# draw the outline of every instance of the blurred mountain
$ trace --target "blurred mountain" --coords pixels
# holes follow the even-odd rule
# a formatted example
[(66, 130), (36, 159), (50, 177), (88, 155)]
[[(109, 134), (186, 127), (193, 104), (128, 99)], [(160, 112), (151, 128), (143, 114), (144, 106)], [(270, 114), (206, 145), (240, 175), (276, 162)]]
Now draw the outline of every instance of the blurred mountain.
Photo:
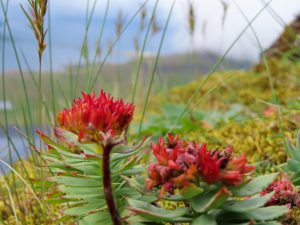
[[(220, 55), (210, 52), (197, 53), (191, 54), (180, 54), (164, 55), (160, 57), (156, 75), (159, 84), (170, 87), (173, 86), (185, 84), (209, 72), (218, 60)], [(119, 64), (106, 63), (102, 72), (102, 78), (107, 81), (112, 80), (117, 76), (116, 80), (122, 83), (128, 83), (132, 77), (127, 77), (134, 75), (136, 70), (137, 60), (130, 60), (125, 63)], [(219, 71), (232, 70), (244, 70), (250, 68), (254, 63), (247, 60), (238, 60), (230, 58), (225, 58), (218, 68)], [(141, 79), (146, 82), (152, 73), (155, 61), (155, 56), (148, 56), (144, 58), (141, 68)], [(84, 67), (81, 73), (84, 73), (85, 69)]]
[[(159, 60), (158, 71), (160, 73), (177, 73), (189, 73), (191, 72), (199, 74), (206, 74), (211, 69), (221, 56), (215, 53), (211, 52), (207, 52), (201, 53), (198, 52), (193, 54), (185, 53), (166, 55), (161, 56)], [(249, 69), (254, 63), (248, 60), (240, 60), (229, 58), (225, 58), (220, 65), (218, 69), (221, 70), (232, 70)], [(103, 70), (111, 69), (112, 70), (117, 69), (118, 66), (122, 68), (122, 71), (127, 71), (131, 69), (137, 63), (136, 60), (130, 60), (125, 63), (119, 64), (111, 64), (107, 63)], [(142, 65), (142, 70), (151, 70), (152, 67), (155, 61), (155, 56), (149, 56), (144, 57), (144, 61)]]
[[(206, 74), (212, 67), (216, 63), (220, 56), (212, 52), (208, 52), (200, 53), (199, 52), (194, 54), (182, 54), (170, 55), (161, 57), (160, 61), (159, 68), (161, 72), (165, 72), (174, 71), (179, 72), (194, 71), (201, 74)], [(222, 70), (243, 69), (249, 69), (253, 63), (253, 62), (245, 60), (237, 60), (229, 58), (225, 58), (218, 69)]]

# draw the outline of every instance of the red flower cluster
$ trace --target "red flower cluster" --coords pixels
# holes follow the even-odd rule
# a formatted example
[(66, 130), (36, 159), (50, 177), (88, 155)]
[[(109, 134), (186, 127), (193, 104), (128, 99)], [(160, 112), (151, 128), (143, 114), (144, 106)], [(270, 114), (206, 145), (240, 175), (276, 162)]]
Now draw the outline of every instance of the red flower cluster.
[(100, 96), (96, 97), (94, 93), (90, 94), (82, 93), (82, 98), (75, 99), (71, 109), (66, 109), (62, 111), (58, 114), (57, 118), (59, 125), (63, 127), (68, 130), (78, 134), (78, 138), (80, 142), (89, 141), (96, 141), (101, 140), (101, 132), (110, 133), (113, 135), (117, 135), (122, 133), (128, 126), (132, 119), (134, 110), (134, 105), (131, 103), (124, 103), (121, 99), (115, 100), (108, 94), (101, 90)]
[(232, 157), (233, 147), (228, 147), (221, 151), (217, 150), (212, 151), (208, 151), (205, 144), (197, 144), (194, 142), (187, 142), (180, 139), (179, 136), (175, 136), (169, 135), (166, 145), (161, 137), (159, 139), (157, 144), (152, 144), (152, 150), (158, 162), (150, 164), (148, 169), (149, 177), (146, 181), (148, 190), (156, 186), (161, 186), (161, 196), (167, 192), (172, 194), (176, 188), (181, 189), (193, 183), (197, 183), (201, 180), (209, 184), (213, 184), (219, 182), (229, 186), (235, 186), (241, 184), (244, 180), (246, 174), (252, 171), (255, 167), (247, 165), (247, 161), (245, 156), (234, 158)]
[(294, 188), (292, 184), (289, 180), (281, 180), (279, 181), (275, 181), (269, 185), (266, 189), (261, 192), (260, 195), (263, 196), (274, 191), (275, 192), (274, 196), (270, 199), (266, 205), (268, 206), (275, 205), (285, 205), (289, 204), (291, 206), (295, 206), (295, 204), (298, 208), (300, 202), (299, 201), (299, 194), (295, 192)]

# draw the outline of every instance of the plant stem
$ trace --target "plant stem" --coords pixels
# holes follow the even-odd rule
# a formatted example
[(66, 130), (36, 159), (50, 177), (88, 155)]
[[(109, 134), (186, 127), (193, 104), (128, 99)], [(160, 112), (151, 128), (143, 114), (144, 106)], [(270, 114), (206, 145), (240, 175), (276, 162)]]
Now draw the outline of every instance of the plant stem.
[(114, 225), (122, 225), (121, 219), (114, 200), (112, 188), (111, 174), (110, 167), (110, 153), (114, 145), (110, 142), (109, 142), (102, 148), (104, 149), (103, 154), (103, 162), (102, 166), (103, 178), (104, 194), (105, 198), (112, 221)]

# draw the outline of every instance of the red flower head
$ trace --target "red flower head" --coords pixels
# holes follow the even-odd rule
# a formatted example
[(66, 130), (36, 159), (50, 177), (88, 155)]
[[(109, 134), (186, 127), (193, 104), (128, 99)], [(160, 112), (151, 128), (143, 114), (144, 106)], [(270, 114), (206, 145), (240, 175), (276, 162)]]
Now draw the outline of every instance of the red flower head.
[(272, 191), (276, 191), (275, 192), (274, 196), (270, 199), (266, 205), (268, 206), (275, 205), (285, 205), (290, 204), (291, 206), (293, 205), (297, 205), (297, 202), (296, 202), (298, 195), (299, 194), (295, 193), (292, 183), (288, 180), (282, 180), (278, 181), (275, 181), (268, 186), (268, 187), (264, 190), (259, 194), (262, 196), (266, 195), (267, 193), (271, 193)]
[(204, 143), (200, 145), (193, 142), (186, 142), (180, 139), (179, 136), (168, 135), (168, 144), (160, 137), (157, 144), (152, 144), (152, 150), (158, 162), (150, 165), (148, 169), (149, 177), (146, 181), (148, 190), (156, 186), (161, 186), (161, 195), (167, 192), (172, 194), (175, 188), (181, 189), (187, 186), (191, 183), (197, 183), (201, 180), (209, 184), (222, 183), (229, 186), (235, 186), (240, 184), (244, 181), (245, 175), (251, 172), (255, 167), (247, 165), (247, 161), (245, 156), (234, 158), (232, 157), (233, 147), (228, 147), (219, 152), (219, 150), (209, 151)]
[(122, 133), (128, 126), (131, 121), (133, 116), (134, 106), (132, 103), (124, 103), (122, 99), (115, 100), (108, 94), (101, 90), (100, 96), (96, 97), (94, 93), (90, 94), (82, 93), (82, 98), (75, 99), (71, 109), (66, 109), (58, 113), (57, 119), (60, 126), (61, 126), (68, 130), (78, 134), (79, 141), (97, 141), (101, 140), (101, 132), (110, 133), (113, 135), (118, 135)]

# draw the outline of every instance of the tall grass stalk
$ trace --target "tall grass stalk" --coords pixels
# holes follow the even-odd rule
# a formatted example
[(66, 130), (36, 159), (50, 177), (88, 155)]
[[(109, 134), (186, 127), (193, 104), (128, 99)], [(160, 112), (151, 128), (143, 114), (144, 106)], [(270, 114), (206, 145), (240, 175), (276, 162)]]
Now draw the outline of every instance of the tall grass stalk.
[[(42, 115), (43, 111), (43, 103), (42, 70), (42, 64), (43, 54), (46, 48), (45, 38), (47, 31), (44, 26), (44, 22), (47, 11), (48, 4), (48, 0), (28, 0), (29, 6), (29, 12), (26, 11), (22, 5), (20, 5), (22, 9), (30, 24), (36, 39), (38, 47), (38, 123), (41, 128), (43, 125)], [(46, 222), (44, 195), (45, 194), (45, 190), (44, 172), (42, 164), (43, 163), (42, 154), (43, 149), (42, 144), (42, 140), (40, 139), (40, 167), (41, 165), (40, 172), (40, 178), (42, 182), (41, 193), (41, 197), (43, 202), (42, 213), (44, 222)]]
[[(54, 81), (53, 66), (52, 41), (52, 34), (51, 17), (51, 1), (49, 1), (48, 4), (48, 18), (47, 16), (48, 22), (48, 41), (49, 59), (50, 79), (51, 98), (52, 112), (54, 116), (56, 112), (56, 101), (54, 85)], [(55, 119), (54, 122), (55, 124)]]
[[(137, 88), (139, 81), (142, 65), (142, 64), (144, 60), (144, 53), (149, 36), (152, 26), (154, 18), (159, 1), (160, 0), (157, 0), (154, 6), (150, 20), (147, 27), (145, 37), (144, 36), (142, 47), (140, 52), (137, 46), (137, 51), (138, 61), (136, 65), (135, 73), (135, 77), (133, 85), (131, 100), (132, 103), (133, 101), (134, 103), (137, 90)], [(146, 11), (144, 7), (143, 10), (141, 12), (141, 24), (140, 31), (141, 33), (144, 29), (144, 23), (146, 16)], [(130, 126), (128, 126), (125, 132), (125, 136), (127, 139), (127, 135), (129, 131)]]
[[(69, 99), (71, 102), (74, 97), (74, 79), (72, 78), (74, 78), (73, 74), (74, 76), (73, 71), (71, 63), (68, 68), (69, 79), (70, 91), (70, 97)], [(68, 102), (67, 100), (65, 101), (66, 107), (68, 106)]]
[(8, 193), (9, 199), (10, 199), (11, 209), (12, 209), (16, 224), (17, 225), (21, 224), (19, 222), (19, 220), (17, 214), (15, 204), (14, 206), (14, 201), (12, 195), (12, 194), (8, 185), (4, 179), (4, 182), (3, 182), (5, 186)]
[(176, 1), (177, 0), (173, 0), (172, 5), (167, 18), (166, 23), (164, 27), (163, 33), (161, 38), (158, 50), (156, 57), (155, 62), (153, 69), (148, 87), (144, 105), (143, 107), (141, 119), (139, 124), (138, 133), (138, 137), (140, 136), (142, 129), (144, 119), (148, 104), (151, 92), (152, 86), (154, 79), (154, 77), (156, 73), (161, 51), (165, 37), (166, 33), (169, 23), (171, 17)]
[[(269, 13), (278, 23), (279, 24), (283, 27), (286, 27), (287, 25), (286, 23), (280, 15), (279, 15), (269, 4), (267, 8), (266, 8)], [(267, 3), (263, 0), (261, 0), (262, 4), (264, 5)]]
[(3, 0), (1, 0), (1, 7), (4, 17), (5, 21), (5, 25), (7, 28), (7, 29), (9, 36), (10, 41), (12, 45), (14, 54), (16, 59), (19, 72), (21, 78), (23, 91), (25, 96), (26, 108), (27, 114), (28, 112), (29, 123), (32, 128), (33, 124), (31, 112), (31, 105), (29, 99), (28, 91), (26, 86), (25, 81), (23, 70), (21, 64), (20, 59), (16, 46), (13, 34), (7, 16), (3, 2)]
[(42, 123), (42, 103), (43, 99), (42, 84), (42, 59), (45, 48), (46, 50), (45, 38), (47, 31), (44, 27), (44, 20), (47, 10), (48, 4), (47, 6), (48, 0), (28, 0), (29, 6), (29, 12), (26, 11), (22, 5), (20, 5), (23, 11), (29, 22), (35, 36), (38, 46), (38, 60), (39, 64), (38, 69), (38, 82), (39, 102), (38, 100), (39, 108), (39, 124), (41, 127)]
[(88, 92), (90, 93), (94, 88), (99, 77), (102, 71), (103, 67), (105, 63), (109, 57), (113, 49), (118, 42), (129, 26), (140, 12), (145, 6), (149, 0), (146, 0), (139, 8), (129, 20), (124, 26), (120, 33), (120, 34), (114, 41), (108, 51), (105, 55), (104, 58), (101, 63), (98, 70), (97, 71), (95, 75), (94, 79), (92, 79), (92, 82), (87, 86), (89, 87), (87, 91)]
[(197, 24), (196, 11), (195, 6), (193, 2), (189, 1), (188, 4), (188, 19), (187, 17), (188, 23), (188, 29), (190, 38), (191, 46), (191, 52), (190, 57), (193, 68), (195, 75), (197, 74), (198, 70), (197, 64), (199, 59), (199, 57), (197, 57), (197, 52), (195, 40), (195, 33)]
[(63, 97), (65, 106), (68, 106), (69, 104), (69, 100), (66, 96), (61, 85), (59, 81), (57, 79), (56, 85), (58, 89), (58, 90), (62, 97)]
[(159, 0), (156, 0), (156, 2), (152, 12), (152, 15), (146, 31), (145, 37), (144, 37), (142, 46), (141, 51), (139, 54), (138, 62), (136, 67), (135, 78), (133, 86), (131, 101), (132, 102), (134, 102), (136, 94), (137, 87), (140, 75), (142, 63), (144, 58), (144, 53), (145, 49), (148, 39), (152, 26), (153, 21), (154, 17), (157, 7)]
[[(5, 57), (6, 39), (6, 24), (7, 20), (5, 18), (4, 20), (3, 32), (2, 49), (2, 59), (1, 63), (2, 69), (2, 93), (3, 97), (4, 115), (5, 125), (5, 129), (8, 130), (8, 123), (7, 112), (6, 99), (6, 95), (5, 70)], [(5, 11), (7, 14), (8, 8), (8, 1), (6, 1)], [(10, 144), (7, 136), (7, 141), (8, 149), (10, 148)], [(11, 153), (10, 155), (10, 162), (12, 165)]]
[(225, 52), (217, 61), (212, 67), (208, 73), (197, 88), (196, 89), (189, 99), (187, 103), (184, 108), (178, 116), (174, 124), (174, 125), (167, 133), (171, 132), (176, 128), (180, 121), (183, 117), (189, 110), (189, 108), (193, 103), (198, 95), (198, 94), (202, 88), (209, 79), (213, 74), (219, 67), (220, 65), (231, 50), (242, 36), (248, 29), (250, 26), (266, 8), (272, 1), (273, 0), (271, 0), (260, 10), (256, 14), (249, 22), (237, 37), (231, 44), (227, 49)]
[(31, 185), (34, 189), (34, 187), (30, 179), (30, 178), (29, 174), (25, 166), (21, 156), (18, 150), (13, 141), (9, 135), (8, 130), (4, 129), (6, 128), (0, 123), (0, 127), (1, 127), (5, 134), (8, 138), (9, 144), (10, 142), (11, 148), (9, 150), (13, 149), (16, 154), (17, 158), (18, 158), (21, 165), (21, 170), (22, 168), (26, 175), (26, 177), (30, 182)]
[[(2, 81), (3, 87), (2, 85), (2, 90), (4, 105), (4, 127), (1, 123), (1, 127), (4, 133), (5, 132), (9, 130), (8, 124), (7, 107), (6, 103), (7, 99), (6, 100), (6, 95), (5, 70), (5, 58), (6, 38), (6, 28), (8, 21), (6, 16), (8, 11), (9, 1), (7, 0), (6, 3), (4, 11), (4, 20), (3, 33), (2, 52), (2, 60), (1, 64), (2, 68)], [(11, 143), (8, 135), (6, 135), (8, 150), (9, 160), (9, 162), (12, 166), (13, 162), (13, 161), (11, 149)], [(13, 191), (17, 191), (17, 188), (16, 179), (14, 175), (12, 177), (12, 185), (9, 181), (9, 179), (7, 176), (7, 180), (10, 186)], [(16, 194), (17, 201), (20, 207), (20, 205), (19, 196), (17, 195)], [(3, 4), (2, 0), (1, 1), (2, 6)]]
[[(36, 79), (35, 80), (35, 75), (30, 65), (29, 64), (27, 59), (23, 51), (21, 51), (22, 56), (27, 68), (27, 70), (34, 85), (37, 90), (39, 90), (39, 85)], [(49, 122), (53, 121), (50, 113), (50, 109), (48, 105), (47, 104), (47, 100), (44, 94), (42, 94), (42, 105), (45, 110), (45, 111), (47, 117), (47, 121), (49, 121)], [(51, 85), (52, 85), (50, 81), (50, 89), (52, 89)], [(22, 99), (20, 99), (20, 103), (22, 104)], [(35, 141), (34, 138), (33, 136), (33, 141)], [(55, 123), (55, 122), (56, 121), (52, 122)], [(51, 77), (51, 74), (50, 75)]]
[[(79, 60), (77, 65), (77, 69), (75, 79), (74, 88), (75, 94), (77, 91), (79, 78), (82, 59), (83, 58), (85, 54), (89, 54), (88, 51), (88, 44), (87, 46), (88, 38), (88, 34), (90, 26), (94, 13), (98, 0), (95, 0), (90, 13), (89, 14), (90, 0), (87, 1), (86, 16), (86, 22), (85, 27), (84, 36), (80, 53)], [(88, 57), (85, 59), (87, 60), (86, 65), (87, 67), (89, 66)], [(88, 72), (88, 68), (87, 69)], [(86, 51), (88, 52), (85, 52)]]
[[(6, 19), (4, 19), (3, 33), (2, 48), (2, 59), (1, 63), (2, 71), (2, 88), (3, 102), (4, 114), (5, 126), (7, 130), (8, 128), (7, 109), (6, 102), (6, 85), (5, 80), (6, 82), (5, 75), (5, 56), (6, 38)], [(7, 0), (5, 8), (5, 12), (7, 13), (8, 7), (8, 2)], [(9, 143), (8, 138), (7, 136), (7, 143)]]
[[(7, 209), (8, 207), (8, 210), (12, 211), (11, 207), (9, 203), (7, 203), (6, 198), (5, 192), (2, 186), (2, 184), (0, 184), (0, 198), (3, 203), (3, 204)], [(0, 220), (1, 224), (7, 225), (7, 224), (4, 220), (4, 218), (0, 217)], [(1, 167), (0, 168), (0, 169), (3, 173), (3, 168)]]
[[(29, 119), (30, 126), (32, 127), (33, 123), (32, 122), (31, 110), (30, 105), (28, 93), (25, 82), (23, 71), (21, 65), (19, 56), (16, 47), (14, 39), (7, 15), (7, 9), (4, 5), (2, 0), (1, 1), (1, 9), (4, 16), (4, 21), (5, 21), (4, 25), (5, 29), (7, 29), (9, 36), (9, 38), (13, 48), (13, 50), (19, 71), (20, 76), (21, 78), (23, 90), (25, 96), (26, 108), (27, 115)], [(12, 189), (15, 194), (16, 199), (19, 207), (21, 208), (22, 207), (19, 199), (19, 192), (17, 192), (15, 182), (15, 175), (13, 172), (12, 176), (14, 180)], [(9, 145), (9, 153), (11, 156), (11, 149)], [(4, 123), (8, 124), (7, 120), (7, 116)], [(18, 154), (18, 159), (21, 160), (20, 156)], [(5, 174), (3, 179), (7, 179)], [(9, 143), (12, 144), (13, 142), (9, 140)], [(7, 112), (7, 109), (4, 109), (5, 113)], [(8, 137), (10, 135), (6, 134), (7, 138)], [(3, 73), (4, 81), (5, 79), (4, 75), (5, 76)], [(8, 184), (10, 185), (10, 183), (8, 180)], [(5, 57), (1, 58), (4, 60)], [(4, 69), (4, 65), (3, 63), (3, 67)], [(7, 128), (9, 127), (5, 125)], [(5, 45), (2, 46), (5, 47)], [(8, 0), (7, 3), (8, 5)], [(5, 82), (4, 85), (5, 87)], [(1, 167), (2, 169), (2, 164)]]
[[(121, 63), (120, 59), (121, 55), (121, 50), (119, 45), (119, 48), (117, 45), (116, 50), (116, 55), (118, 59), (116, 60), (119, 61), (117, 64), (115, 64), (116, 69), (114, 85), (115, 85), (113, 90), (111, 90), (115, 93), (112, 93), (116, 96), (119, 96), (120, 92), (119, 94), (121, 81)], [(120, 10), (119, 10), (117, 18), (115, 25), (116, 29), (116, 37), (120, 36), (120, 34), (123, 28), (124, 21), (124, 17), (122, 9)], [(120, 41), (119, 40), (119, 44), (120, 46)]]
[(106, 3), (105, 11), (103, 20), (102, 21), (101, 26), (98, 37), (96, 43), (96, 48), (93, 59), (91, 68), (91, 72), (88, 76), (88, 80), (86, 90), (87, 90), (91, 81), (92, 76), (94, 73), (94, 71), (96, 64), (97, 57), (101, 58), (102, 48), (102, 40), (104, 32), (104, 30), (106, 23), (109, 10), (110, 4), (110, 0), (107, 0)]
[(21, 50), (21, 54), (27, 70), (28, 71), (32, 81), (35, 87), (38, 89), (38, 82), (35, 77), (34, 72), (33, 72), (29, 63), (27, 59), (23, 50)]
[(21, 175), (11, 166), (1, 159), (0, 158), (0, 163), (4, 165), (12, 171), (22, 182), (26, 187), (30, 191), (34, 198), (38, 203), (41, 207), (42, 208), (43, 208), (43, 204), (42, 203), (34, 191), (31, 187)]
[[(256, 40), (261, 53), (262, 61), (265, 67), (267, 75), (268, 75), (269, 83), (271, 89), (272, 97), (272, 103), (276, 105), (277, 111), (277, 116), (278, 124), (280, 131), (281, 135), (284, 141), (284, 133), (282, 121), (282, 115), (281, 108), (279, 104), (279, 99), (278, 101), (276, 90), (275, 90), (273, 78), (271, 73), (269, 64), (265, 54), (261, 43), (259, 39), (257, 34), (252, 25), (250, 25), (250, 28)], [(248, 23), (250, 22), (243, 10), (236, 4), (235, 4), (241, 13), (243, 17), (246, 21)]]

